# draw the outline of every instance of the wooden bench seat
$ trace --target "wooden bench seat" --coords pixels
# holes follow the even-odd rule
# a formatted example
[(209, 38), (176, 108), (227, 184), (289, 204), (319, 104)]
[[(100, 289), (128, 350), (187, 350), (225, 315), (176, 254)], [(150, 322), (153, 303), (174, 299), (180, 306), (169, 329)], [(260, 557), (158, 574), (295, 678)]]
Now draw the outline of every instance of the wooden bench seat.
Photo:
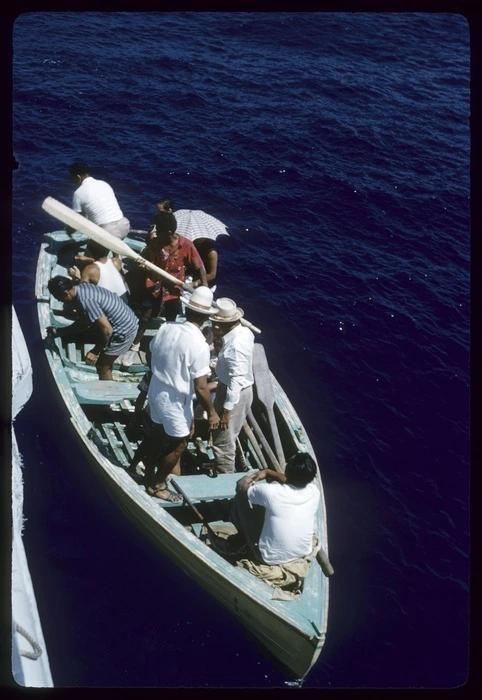
[(173, 483), (177, 483), (182, 490), (193, 503), (198, 502), (222, 499), (230, 499), (234, 497), (237, 481), (249, 474), (253, 473), (253, 469), (247, 472), (236, 472), (228, 474), (220, 474), (214, 478), (207, 475), (176, 476), (172, 476), (170, 489), (176, 491)]
[(72, 384), (72, 388), (80, 404), (91, 404), (108, 405), (112, 403), (119, 403), (126, 399), (135, 401), (139, 393), (136, 382), (118, 382), (114, 380), (96, 380), (92, 381), (79, 382)]

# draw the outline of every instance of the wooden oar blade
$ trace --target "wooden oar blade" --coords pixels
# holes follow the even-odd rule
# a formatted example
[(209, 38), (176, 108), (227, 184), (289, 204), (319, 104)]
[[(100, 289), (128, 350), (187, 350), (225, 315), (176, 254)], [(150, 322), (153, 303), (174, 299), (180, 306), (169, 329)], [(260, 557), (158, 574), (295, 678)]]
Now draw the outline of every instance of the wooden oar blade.
[(132, 250), (128, 244), (113, 235), (88, 219), (52, 197), (48, 197), (42, 202), (42, 207), (45, 211), (65, 224), (85, 234), (85, 235), (99, 244), (120, 255), (134, 259), (140, 258), (139, 254)]

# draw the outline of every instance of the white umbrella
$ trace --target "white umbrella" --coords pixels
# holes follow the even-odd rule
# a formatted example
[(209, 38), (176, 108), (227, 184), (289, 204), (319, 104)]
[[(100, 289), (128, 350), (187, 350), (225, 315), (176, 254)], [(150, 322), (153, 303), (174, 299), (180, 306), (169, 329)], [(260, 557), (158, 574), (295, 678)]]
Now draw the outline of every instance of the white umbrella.
[(229, 235), (224, 224), (221, 221), (201, 210), (194, 210), (182, 209), (173, 212), (177, 222), (177, 233), (191, 240), (192, 241), (199, 238), (208, 238), (214, 240), (220, 235)]

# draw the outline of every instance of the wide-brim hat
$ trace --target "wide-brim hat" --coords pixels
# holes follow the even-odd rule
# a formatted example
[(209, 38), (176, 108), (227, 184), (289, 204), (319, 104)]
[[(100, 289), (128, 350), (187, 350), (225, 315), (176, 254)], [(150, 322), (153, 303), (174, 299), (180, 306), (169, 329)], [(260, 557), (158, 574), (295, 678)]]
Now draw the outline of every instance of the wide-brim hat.
[(217, 309), (213, 305), (213, 293), (207, 286), (201, 286), (194, 289), (193, 294), (185, 294), (181, 296), (182, 303), (188, 308), (196, 312), (207, 315), (215, 313)]
[(237, 321), (245, 315), (243, 309), (239, 308), (233, 300), (228, 298), (220, 298), (215, 302), (214, 302), (217, 307), (214, 313), (210, 316), (210, 320), (217, 322), (222, 322), (229, 323)]

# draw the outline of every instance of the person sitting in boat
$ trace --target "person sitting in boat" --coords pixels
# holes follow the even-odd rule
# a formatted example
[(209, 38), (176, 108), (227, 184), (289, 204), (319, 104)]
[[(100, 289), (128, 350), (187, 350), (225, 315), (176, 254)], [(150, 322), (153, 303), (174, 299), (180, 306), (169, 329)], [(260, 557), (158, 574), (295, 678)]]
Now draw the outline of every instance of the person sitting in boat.
[(81, 272), (77, 266), (70, 267), (68, 271), (72, 279), (77, 283), (81, 283), (86, 282), (94, 284), (109, 290), (118, 295), (125, 303), (129, 303), (129, 294), (127, 286), (122, 273), (122, 262), (120, 257), (109, 257), (109, 250), (103, 246), (91, 240), (89, 247), (94, 258), (94, 262), (84, 266)]
[[(199, 255), (191, 241), (176, 233), (177, 223), (176, 219), (172, 213), (164, 212), (155, 216), (156, 235), (141, 253), (142, 257), (184, 282), (187, 272), (199, 276), (203, 286), (207, 285), (205, 268)], [(128, 366), (133, 363), (140, 348), (140, 343), (150, 319), (162, 313), (167, 321), (175, 321), (178, 314), (182, 314), (181, 292), (183, 286), (176, 286), (159, 278), (153, 271), (141, 268), (142, 260), (137, 260), (140, 264), (139, 271), (130, 290), (134, 290), (132, 306), (137, 306), (137, 311), (139, 318), (139, 328), (138, 333), (130, 350), (122, 359), (124, 366)], [(140, 288), (139, 279), (144, 281), (143, 291), (139, 293)]]
[(212, 402), (208, 384), (210, 352), (205, 338), (200, 329), (207, 318), (215, 310), (212, 304), (212, 292), (206, 287), (199, 287), (185, 303), (186, 322), (181, 323), (167, 322), (160, 327), (150, 344), (152, 376), (148, 387), (148, 400), (153, 429), (144, 439), (142, 451), (145, 468), (145, 481), (147, 493), (154, 497), (173, 502), (180, 502), (179, 497), (167, 488), (166, 478), (179, 461), (187, 446), (193, 419), (193, 397), (194, 392), (207, 414), (210, 429), (219, 423), (219, 419)]
[[(76, 212), (81, 214), (94, 223), (100, 226), (116, 237), (122, 240), (128, 235), (130, 228), (130, 222), (123, 214), (113, 189), (107, 182), (90, 176), (90, 167), (84, 162), (73, 162), (69, 168), (71, 180), (77, 187), (74, 193), (72, 203), (72, 209)], [(84, 255), (75, 257), (78, 263), (92, 263), (94, 260), (89, 243)], [(71, 235), (76, 229), (66, 225), (66, 232)]]
[(287, 462), (284, 474), (267, 468), (244, 477), (237, 482), (235, 497), (232, 504), (231, 518), (238, 531), (238, 535), (234, 535), (230, 545), (238, 545), (246, 541), (255, 562), (271, 565), (285, 564), (309, 555), (313, 548), (313, 537), (316, 533), (316, 515), (320, 500), (320, 493), (314, 481), (317, 473), (316, 463), (308, 453), (300, 452), (291, 457)]
[(112, 380), (112, 366), (117, 357), (123, 354), (130, 346), (137, 332), (138, 321), (135, 315), (128, 305), (123, 302), (118, 295), (97, 285), (86, 282), (75, 285), (72, 279), (61, 276), (56, 276), (49, 281), (48, 286), (49, 291), (59, 302), (71, 302), (82, 315), (69, 326), (61, 328), (48, 327), (47, 334), (53, 336), (76, 338), (79, 331), (85, 335), (86, 328), (93, 330), (98, 338), (94, 348), (85, 355), (85, 362), (90, 365), (95, 365), (100, 380)]
[(211, 316), (214, 332), (223, 338), (216, 365), (216, 371), (218, 382), (214, 405), (220, 417), (219, 427), (213, 432), (213, 448), (216, 472), (235, 472), (236, 442), (253, 400), (253, 386), (254, 380), (253, 365), (254, 336), (251, 330), (241, 325), (240, 320), (245, 314), (232, 299), (221, 298), (216, 301), (217, 308), (216, 313)]

